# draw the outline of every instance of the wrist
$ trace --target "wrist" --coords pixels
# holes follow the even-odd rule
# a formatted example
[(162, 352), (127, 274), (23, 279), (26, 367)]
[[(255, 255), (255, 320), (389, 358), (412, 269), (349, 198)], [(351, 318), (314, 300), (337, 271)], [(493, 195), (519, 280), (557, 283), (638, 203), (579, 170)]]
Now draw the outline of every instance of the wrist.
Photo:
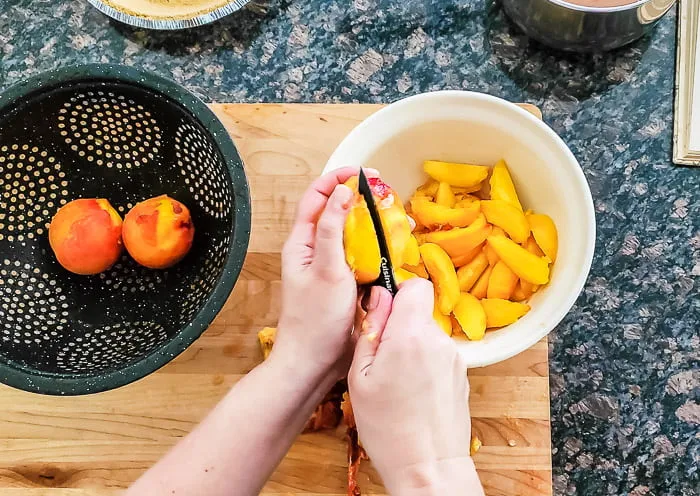
[(322, 396), (336, 382), (334, 377), (331, 378), (327, 367), (322, 366), (318, 359), (305, 355), (301, 349), (295, 349), (292, 343), (291, 347), (284, 346), (288, 343), (284, 342), (275, 344), (269, 357), (265, 363), (274, 368), (277, 376), (282, 380), (291, 380), (299, 387), (310, 393), (319, 391)]
[(318, 380), (327, 378), (327, 376), (332, 375), (332, 383), (345, 377), (348, 371), (338, 372), (339, 361), (342, 361), (343, 351), (334, 346), (332, 341), (325, 336), (319, 337), (313, 337), (319, 334), (302, 322), (293, 322), (281, 317), (278, 326), (277, 337), (270, 358), (275, 355), (277, 360), (283, 363), (294, 375)]
[(471, 456), (428, 461), (415, 464), (396, 471), (390, 479), (385, 482), (391, 494), (397, 496), (428, 496), (450, 494), (467, 494), (471, 496), (483, 495), (483, 491)]

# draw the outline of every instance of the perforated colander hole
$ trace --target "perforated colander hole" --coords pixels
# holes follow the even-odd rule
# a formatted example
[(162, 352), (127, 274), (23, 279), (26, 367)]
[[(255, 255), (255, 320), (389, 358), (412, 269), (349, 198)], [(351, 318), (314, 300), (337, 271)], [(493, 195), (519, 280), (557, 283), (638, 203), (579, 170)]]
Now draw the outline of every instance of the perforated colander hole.
[[(76, 95), (63, 105), (57, 117), (57, 126), (66, 143), (71, 145), (71, 149), (90, 162), (111, 168), (128, 169), (148, 164), (149, 160), (153, 160), (161, 147), (162, 132), (155, 118), (140, 105), (136, 105), (132, 100), (125, 101), (123, 97), (99, 91), (92, 94)], [(150, 150), (147, 156), (140, 156), (139, 151)]]
[(180, 125), (175, 134), (175, 154), (180, 173), (184, 177), (184, 181), (195, 200), (199, 202), (205, 213), (219, 219), (224, 219), (230, 215), (230, 201), (221, 201), (225, 198), (230, 199), (230, 191), (223, 179), (225, 176), (224, 167), (206, 135), (199, 129), (188, 122)]
[(117, 208), (117, 209), (120, 213), (124, 213), (129, 211), (130, 210), (134, 207), (134, 204), (130, 202), (128, 202), (125, 206), (123, 205), (119, 205)]
[(60, 324), (66, 323), (69, 316), (68, 310), (69, 306), (57, 282), (49, 277), (39, 279), (35, 278), (36, 270), (27, 264), (22, 265), (18, 260), (13, 262), (8, 259), (3, 259), (0, 271), (0, 329), (3, 341), (18, 344), (40, 344), (50, 341), (52, 337), (58, 335)]
[(123, 255), (119, 262), (112, 267), (108, 272), (100, 274), (100, 278), (106, 286), (126, 292), (134, 293), (140, 290), (153, 289), (157, 284), (161, 286), (168, 277), (168, 271), (154, 271), (141, 266), (137, 264), (126, 255)]
[[(45, 151), (26, 145), (0, 146), (0, 241), (5, 240), (12, 242), (16, 240), (22, 242), (25, 238), (32, 239), (37, 235), (43, 234), (48, 227), (51, 217), (59, 207), (68, 202), (67, 180), (60, 164)], [(10, 153), (15, 147), (23, 152), (18, 154)]]
[(164, 343), (167, 339), (167, 334), (162, 325), (152, 322), (132, 322), (123, 324), (119, 323), (98, 328), (85, 327), (88, 331), (68, 342), (60, 349), (57, 355), (57, 368), (62, 371), (76, 373), (95, 373), (112, 367), (116, 367), (145, 355)]
[(230, 237), (226, 237), (216, 244), (209, 250), (203, 266), (192, 285), (187, 288), (182, 288), (179, 303), (181, 309), (180, 316), (182, 321), (186, 322), (190, 322), (199, 310), (204, 302), (214, 289), (224, 267), (227, 253), (227, 248), (230, 242)]

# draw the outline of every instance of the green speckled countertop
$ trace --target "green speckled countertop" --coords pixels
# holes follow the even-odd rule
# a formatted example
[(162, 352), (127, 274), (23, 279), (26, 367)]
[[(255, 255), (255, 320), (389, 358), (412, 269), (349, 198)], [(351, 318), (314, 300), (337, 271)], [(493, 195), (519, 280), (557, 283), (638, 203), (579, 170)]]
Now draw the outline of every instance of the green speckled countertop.
[(590, 281), (571, 313), (552, 334), (550, 359), (555, 494), (697, 496), (700, 485), (700, 296), (700, 170), (676, 167), (671, 163), (675, 14), (668, 15), (648, 38), (611, 54), (580, 56), (559, 54), (529, 41), (505, 19), (498, 4), (488, 0), (257, 0), (247, 9), (213, 25), (177, 33), (150, 33), (113, 22), (80, 0), (3, 0), (0, 15), (0, 89), (42, 71), (74, 63), (97, 62), (124, 63), (171, 77), (207, 101), (252, 102), (390, 102), (409, 95), (437, 89), (470, 89), (541, 106), (548, 124), (561, 135), (581, 163), (591, 187), (597, 212), (598, 238)]

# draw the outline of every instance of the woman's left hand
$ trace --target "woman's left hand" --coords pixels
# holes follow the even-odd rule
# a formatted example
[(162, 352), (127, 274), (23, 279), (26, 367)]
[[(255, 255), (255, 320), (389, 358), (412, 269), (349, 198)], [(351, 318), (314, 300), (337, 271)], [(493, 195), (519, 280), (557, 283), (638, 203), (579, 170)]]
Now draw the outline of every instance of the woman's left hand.
[(296, 220), (282, 254), (282, 305), (277, 337), (271, 359), (289, 362), (290, 369), (304, 372), (314, 379), (321, 377), (339, 379), (346, 375), (352, 355), (351, 344), (351, 335), (357, 300), (357, 288), (354, 276), (346, 262), (343, 243), (343, 231), (346, 218), (353, 201), (353, 191), (342, 184), (350, 177), (358, 174), (357, 169), (343, 168), (331, 172), (317, 179), (305, 193), (299, 204)]

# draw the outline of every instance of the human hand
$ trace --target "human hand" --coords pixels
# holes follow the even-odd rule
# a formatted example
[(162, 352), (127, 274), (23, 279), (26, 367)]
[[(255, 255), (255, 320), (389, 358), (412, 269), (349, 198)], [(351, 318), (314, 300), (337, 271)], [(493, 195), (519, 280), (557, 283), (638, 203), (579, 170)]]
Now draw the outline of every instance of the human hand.
[(345, 376), (349, 366), (351, 333), (357, 297), (357, 289), (354, 276), (346, 262), (343, 245), (343, 227), (353, 199), (353, 192), (342, 184), (350, 177), (358, 173), (357, 169), (343, 168), (322, 176), (311, 185), (300, 201), (294, 226), (282, 254), (282, 306), (276, 342), (270, 359), (288, 361), (291, 370), (307, 372), (315, 378), (339, 379)]
[(470, 454), (471, 425), (468, 406), (468, 385), (465, 366), (453, 341), (439, 329), (432, 318), (434, 292), (430, 282), (416, 278), (403, 283), (392, 304), (390, 294), (381, 288), (373, 288), (367, 307), (367, 315), (357, 344), (349, 377), (350, 394), (360, 439), (391, 494), (483, 494)]

